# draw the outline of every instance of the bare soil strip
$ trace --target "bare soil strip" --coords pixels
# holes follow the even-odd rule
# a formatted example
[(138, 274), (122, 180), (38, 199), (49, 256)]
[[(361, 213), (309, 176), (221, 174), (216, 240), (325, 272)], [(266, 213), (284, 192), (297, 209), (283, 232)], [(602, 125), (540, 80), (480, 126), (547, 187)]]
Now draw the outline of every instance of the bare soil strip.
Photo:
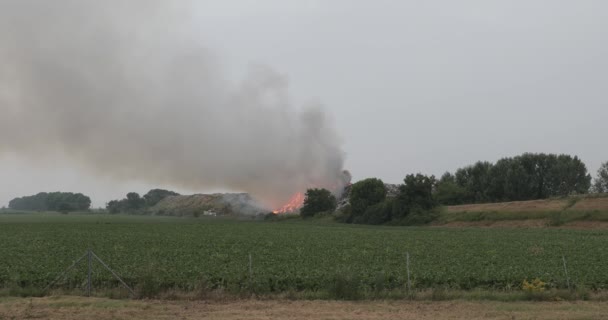
[(116, 319), (206, 319), (226, 320), (247, 319), (255, 320), (278, 319), (327, 319), (331, 320), (348, 319), (490, 319), (520, 319), (606, 319), (608, 312), (608, 304), (604, 302), (497, 302), (481, 301), (477, 302), (461, 301), (430, 302), (410, 301), (371, 301), (353, 302), (331, 301), (241, 300), (220, 302), (216, 301), (140, 301), (71, 297), (50, 297), (46, 298), (4, 298), (0, 300), (0, 320), (17, 319), (93, 319), (97, 320)]
[(433, 225), (437, 227), (446, 227), (457, 228), (470, 227), (493, 228), (542, 228), (565, 229), (590, 230), (608, 230), (608, 222), (602, 221), (572, 221), (559, 226), (550, 226), (550, 221), (547, 219), (530, 219), (528, 220), (493, 220), (471, 221), (456, 221)]
[(499, 212), (551, 212), (560, 211), (565, 209), (571, 211), (591, 211), (595, 210), (604, 211), (608, 211), (608, 197), (600, 197), (596, 198), (580, 198), (572, 207), (568, 199), (551, 199), (524, 201), (497, 203), (476, 204), (447, 206), (447, 213), (468, 212), (490, 212), (494, 211)]

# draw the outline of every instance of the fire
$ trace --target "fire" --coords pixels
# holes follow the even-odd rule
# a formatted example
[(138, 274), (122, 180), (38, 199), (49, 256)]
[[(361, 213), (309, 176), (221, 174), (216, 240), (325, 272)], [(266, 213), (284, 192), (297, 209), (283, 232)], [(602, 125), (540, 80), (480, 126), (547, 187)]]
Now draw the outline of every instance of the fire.
[(297, 192), (299, 193), (294, 194), (286, 204), (280, 208), (273, 211), (274, 214), (278, 214), (295, 212), (296, 211), (302, 207), (304, 203), (305, 197), (303, 193)]

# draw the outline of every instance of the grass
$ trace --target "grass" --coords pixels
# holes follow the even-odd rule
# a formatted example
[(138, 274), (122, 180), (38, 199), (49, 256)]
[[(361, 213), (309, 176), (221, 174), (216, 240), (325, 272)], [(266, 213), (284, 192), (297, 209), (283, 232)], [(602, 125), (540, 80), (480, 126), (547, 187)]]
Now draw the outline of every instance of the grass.
[(576, 221), (589, 221), (608, 222), (608, 211), (600, 211), (596, 210), (590, 211), (582, 211), (562, 210), (560, 211), (538, 211), (520, 212), (502, 211), (456, 212), (452, 213), (442, 212), (437, 221), (443, 224), (454, 222), (469, 222), (492, 221), (505, 221), (542, 220), (544, 219), (549, 220), (549, 225), (553, 226), (557, 226)]
[(568, 223), (579, 221), (585, 221), (608, 222), (608, 195), (601, 194), (597, 195), (582, 195), (551, 199), (501, 203), (492, 203), (455, 206), (444, 207), (436, 222), (440, 224), (446, 224), (456, 222), (484, 222), (513, 221), (546, 220), (546, 226), (561, 226)]

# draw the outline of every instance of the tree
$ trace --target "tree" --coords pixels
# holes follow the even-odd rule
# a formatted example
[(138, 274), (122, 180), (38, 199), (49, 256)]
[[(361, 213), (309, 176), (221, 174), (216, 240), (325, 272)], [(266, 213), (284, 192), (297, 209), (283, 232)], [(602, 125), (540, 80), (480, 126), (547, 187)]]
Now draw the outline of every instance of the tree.
[(335, 196), (327, 189), (318, 189), (308, 189), (306, 193), (303, 207), (300, 210), (300, 215), (303, 217), (311, 217), (318, 213), (322, 212), (331, 211), (335, 210), (337, 203)]
[(443, 205), (458, 205), (467, 203), (467, 199), (470, 199), (471, 197), (467, 190), (456, 183), (455, 176), (448, 172), (446, 172), (437, 183), (435, 192), (435, 196), (438, 202)]
[(526, 200), (531, 197), (532, 191), (530, 177), (522, 165), (516, 161), (509, 161), (509, 164), (504, 173), (504, 182), (502, 186), (502, 197), (496, 198), (493, 201), (511, 201)]
[(434, 192), (437, 182), (434, 176), (427, 176), (422, 174), (410, 175), (405, 176), (404, 184), (399, 186), (399, 193), (396, 199), (395, 208), (395, 218), (402, 218), (413, 212), (417, 212), (422, 213), (430, 211), (438, 205)]
[(14, 199), (9, 202), (9, 208), (17, 210), (50, 211), (58, 211), (65, 212), (83, 210), (89, 210), (91, 203), (91, 198), (80, 193), (57, 192), (47, 193), (42, 192), (32, 196), (28, 196)]
[(114, 214), (120, 213), (126, 210), (125, 206), (123, 205), (127, 202), (126, 201), (112, 200), (107, 203), (106, 208), (107, 209), (109, 213)]
[(350, 193), (350, 198), (352, 214), (353, 218), (364, 214), (368, 207), (375, 205), (385, 200), (387, 192), (386, 188), (382, 180), (375, 178), (368, 178), (352, 185)]
[(594, 188), (594, 192), (599, 193), (604, 193), (608, 192), (608, 161), (601, 165), (597, 172), (597, 177), (595, 178), (593, 188)]
[(175, 192), (161, 189), (152, 189), (147, 193), (143, 196), (145, 203), (146, 206), (151, 207), (155, 205), (159, 202), (165, 198), (169, 196), (177, 196), (181, 195)]
[[(466, 192), (461, 192), (448, 183), (451, 179), (445, 182), (439, 181), (437, 195), (441, 201), (451, 204), (460, 203), (474, 203), (508, 201), (516, 201), (542, 199), (554, 196), (565, 196), (571, 194), (580, 194), (587, 193), (591, 184), (591, 178), (584, 163), (576, 156), (535, 153), (525, 153), (516, 157), (499, 159), (495, 164), (487, 162), (478, 162), (474, 165), (458, 169), (453, 179), (459, 187), (463, 188)], [(458, 194), (462, 199), (455, 198)]]
[(141, 198), (139, 194), (134, 192), (131, 192), (127, 194), (127, 199), (126, 197), (127, 203), (127, 208), (130, 210), (137, 210), (144, 207), (145, 205), (145, 199)]
[(137, 192), (129, 192), (124, 199), (111, 201), (106, 204), (106, 209), (111, 213), (137, 213), (146, 208), (147, 207), (151, 207), (155, 205), (163, 199), (169, 196), (180, 195), (171, 191), (159, 189), (152, 189), (142, 198)]
[(573, 157), (566, 155), (559, 155), (554, 164), (549, 170), (548, 184), (550, 185), (549, 194), (551, 196), (566, 196), (570, 194), (587, 194), (591, 186), (591, 175), (587, 174), (587, 169), (584, 163), (577, 157)]
[(486, 202), (490, 200), (488, 194), (490, 182), (490, 172), (493, 166), (490, 162), (482, 162), (480, 161), (471, 166), (459, 169), (455, 172), (455, 180), (458, 185), (466, 189), (471, 198), (468, 202)]

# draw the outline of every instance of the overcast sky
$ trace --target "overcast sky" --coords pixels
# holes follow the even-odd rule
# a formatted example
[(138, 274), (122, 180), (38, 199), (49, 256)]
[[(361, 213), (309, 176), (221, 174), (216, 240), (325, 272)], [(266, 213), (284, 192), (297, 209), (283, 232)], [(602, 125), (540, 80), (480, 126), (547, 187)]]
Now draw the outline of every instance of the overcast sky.
[[(495, 161), (499, 158), (529, 152), (565, 153), (579, 156), (594, 175), (601, 162), (608, 161), (606, 121), (608, 117), (608, 2), (543, 0), (500, 1), (482, 0), (473, 1), (339, 0), (312, 1), (296, 0), (199, 1), (195, 15), (200, 37), (221, 58), (221, 62), (234, 78), (240, 78), (250, 64), (266, 64), (285, 75), (297, 105), (320, 100), (337, 126), (346, 154), (346, 166), (356, 180), (368, 177), (379, 177), (386, 182), (399, 183), (406, 174), (419, 172), (438, 175), (481, 160)], [(94, 206), (103, 206), (108, 200), (121, 197), (128, 191), (144, 192), (153, 187), (174, 188), (146, 184), (138, 181), (120, 182), (94, 175), (73, 163), (50, 163), (42, 167), (18, 156), (0, 153), (0, 207), (14, 197), (45, 191), (79, 191), (91, 196)], [(184, 192), (205, 192), (214, 190), (178, 190)]]

